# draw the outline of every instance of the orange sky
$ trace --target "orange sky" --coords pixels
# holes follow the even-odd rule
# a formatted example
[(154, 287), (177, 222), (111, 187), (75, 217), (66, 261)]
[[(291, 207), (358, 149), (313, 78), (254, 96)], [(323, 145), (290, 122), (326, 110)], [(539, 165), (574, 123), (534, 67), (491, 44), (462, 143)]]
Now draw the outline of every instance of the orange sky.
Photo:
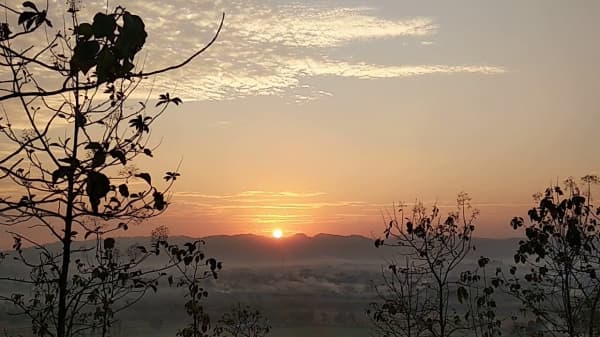
[[(153, 142), (160, 145), (153, 157), (137, 164), (159, 174), (174, 169), (182, 159), (181, 173), (167, 213), (144, 226), (130, 229), (131, 235), (146, 235), (154, 225), (167, 224), (173, 234), (195, 235), (247, 233), (269, 234), (277, 226), (287, 234), (298, 232), (376, 235), (383, 229), (383, 216), (395, 202), (421, 200), (451, 207), (458, 192), (467, 191), (481, 212), (477, 235), (489, 237), (514, 235), (508, 224), (512, 216), (523, 215), (532, 204), (531, 195), (556, 180), (598, 172), (600, 158), (597, 154), (600, 95), (600, 48), (597, 43), (599, 2), (505, 1), (410, 2), (406, 1), (234, 1), (128, 1), (128, 10), (143, 16), (148, 28), (147, 67), (154, 68), (182, 58), (209, 40), (222, 10), (228, 14), (219, 42), (184, 69), (153, 81), (155, 92), (171, 91), (183, 99), (184, 105), (170, 110), (155, 127)], [(96, 11), (91, 1), (83, 11)], [(139, 98), (148, 93), (142, 87)]]

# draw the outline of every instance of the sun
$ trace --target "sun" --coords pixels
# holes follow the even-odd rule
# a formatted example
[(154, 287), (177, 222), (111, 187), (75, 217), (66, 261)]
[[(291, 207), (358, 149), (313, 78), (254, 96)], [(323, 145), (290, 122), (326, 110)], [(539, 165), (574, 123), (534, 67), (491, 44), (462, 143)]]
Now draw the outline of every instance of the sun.
[(283, 235), (283, 233), (281, 229), (277, 228), (273, 230), (272, 234), (273, 238), (278, 239), (280, 239)]

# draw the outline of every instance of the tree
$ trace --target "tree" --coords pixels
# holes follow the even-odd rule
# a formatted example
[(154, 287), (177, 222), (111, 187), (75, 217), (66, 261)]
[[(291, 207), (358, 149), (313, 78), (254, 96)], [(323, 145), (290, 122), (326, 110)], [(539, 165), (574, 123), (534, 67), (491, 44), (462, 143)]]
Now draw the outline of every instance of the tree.
[[(5, 11), (4, 22), (0, 22), (0, 100), (4, 112), (0, 132), (10, 147), (0, 161), (0, 181), (11, 188), (11, 193), (0, 198), (0, 221), (14, 238), (17, 258), (33, 270), (32, 280), (3, 277), (8, 281), (34, 285), (33, 299), (17, 294), (1, 297), (13, 303), (32, 319), (36, 334), (43, 336), (64, 337), (77, 335), (96, 326), (76, 327), (80, 319), (87, 319), (74, 303), (83, 301), (81, 294), (118, 285), (119, 278), (128, 273), (138, 290), (151, 286), (155, 283), (130, 274), (130, 270), (150, 255), (159, 253), (159, 245), (151, 252), (143, 246), (137, 259), (121, 263), (115, 253), (115, 240), (107, 235), (116, 231), (126, 230), (132, 224), (162, 214), (169, 204), (169, 191), (179, 175), (177, 170), (165, 173), (162, 185), (148, 173), (132, 165), (139, 156), (153, 157), (153, 148), (149, 142), (152, 125), (171, 105), (180, 105), (182, 100), (167, 93), (161, 94), (152, 108), (149, 99), (133, 104), (129, 100), (143, 79), (184, 66), (203, 52), (214, 43), (222, 27), (224, 16), (213, 38), (209, 43), (182, 62), (166, 68), (148, 71), (136, 68), (136, 57), (145, 44), (147, 36), (143, 19), (121, 7), (97, 13), (90, 22), (80, 22), (78, 1), (72, 0), (66, 2), (69, 22), (52, 34), (53, 24), (48, 18), (48, 8), (42, 8), (30, 1), (25, 1), (20, 9), (0, 4)], [(92, 266), (73, 260), (74, 254), (86, 252), (72, 247), (74, 239), (97, 238), (96, 261)], [(60, 252), (51, 251), (33, 238), (17, 231), (24, 226), (42, 231), (61, 244)], [(39, 259), (31, 259), (22, 254), (22, 244), (35, 246), (40, 252)], [(107, 311), (99, 318), (106, 323), (114, 311)], [(28, 41), (45, 41), (31, 46)], [(98, 300), (111, 301), (99, 294)]]
[(391, 217), (384, 232), (385, 238), (375, 240), (376, 247), (389, 246), (397, 248), (396, 254), (403, 258), (402, 264), (392, 262), (383, 274), (383, 286), (376, 286), (380, 301), (372, 303), (368, 312), (375, 326), (376, 332), (382, 336), (399, 336), (414, 337), (425, 336), (446, 337), (453, 336), (468, 329), (475, 331), (484, 324), (479, 314), (470, 310), (478, 310), (481, 306), (468, 306), (465, 311), (451, 304), (451, 294), (455, 292), (460, 303), (469, 299), (469, 293), (482, 285), (479, 277), (473, 278), (478, 272), (460, 275), (459, 266), (474, 249), (472, 239), (478, 212), (470, 206), (470, 197), (465, 193), (459, 193), (457, 200), (457, 210), (449, 213), (447, 217), (441, 217), (439, 208), (434, 205), (430, 213), (421, 202), (416, 203), (410, 211), (405, 213), (405, 207), (400, 207)]
[(541, 325), (542, 332), (554, 336), (597, 336), (600, 332), (597, 327), (600, 298), (600, 281), (597, 274), (600, 267), (600, 228), (598, 224), (600, 208), (594, 208), (592, 201), (592, 186), (600, 183), (600, 179), (593, 175), (587, 175), (581, 179), (580, 185), (571, 177), (565, 181), (564, 188), (557, 185), (547, 188), (544, 193), (537, 193), (534, 197), (538, 205), (528, 211), (528, 223), (521, 217), (512, 218), (511, 225), (515, 230), (524, 228), (525, 238), (519, 242), (519, 246), (514, 256), (515, 264), (504, 278), (507, 291), (519, 300), (525, 313), (534, 316)]
[(201, 303), (203, 298), (208, 297), (208, 291), (201, 286), (203, 281), (209, 278), (217, 279), (217, 272), (222, 269), (222, 263), (213, 258), (207, 258), (202, 249), (205, 244), (204, 240), (195, 240), (197, 241), (185, 243), (183, 247), (171, 246), (166, 250), (169, 256), (169, 260), (173, 263), (178, 272), (178, 276), (169, 276), (168, 281), (169, 285), (187, 289), (186, 295), (187, 299), (184, 305), (186, 313), (190, 319), (189, 325), (177, 331), (176, 335), (183, 337), (209, 337), (210, 319), (209, 315), (205, 312)]
[(371, 303), (367, 312), (371, 320), (377, 336), (388, 337), (416, 337), (427, 336), (428, 332), (425, 318), (432, 316), (435, 310), (427, 287), (428, 279), (428, 271), (418, 267), (406, 258), (403, 265), (396, 262), (389, 264), (388, 271), (382, 270), (382, 285), (373, 285), (380, 301)]
[(247, 305), (238, 304), (238, 305), (227, 312), (219, 319), (215, 328), (214, 336), (237, 337), (266, 337), (272, 329), (267, 319), (263, 316), (259, 310), (254, 309)]

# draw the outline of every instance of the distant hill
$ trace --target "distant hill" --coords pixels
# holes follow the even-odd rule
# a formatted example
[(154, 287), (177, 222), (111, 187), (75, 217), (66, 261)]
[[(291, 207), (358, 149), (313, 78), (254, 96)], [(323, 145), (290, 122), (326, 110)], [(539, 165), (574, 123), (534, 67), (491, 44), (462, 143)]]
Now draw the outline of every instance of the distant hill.
[[(342, 263), (380, 265), (398, 253), (400, 249), (391, 247), (376, 248), (372, 239), (357, 235), (344, 236), (328, 234), (319, 234), (311, 237), (303, 234), (298, 234), (280, 239), (250, 234), (226, 235), (210, 236), (202, 238), (206, 243), (206, 255), (216, 258), (229, 266), (258, 266), (279, 265), (283, 263), (287, 265), (325, 263)], [(472, 257), (486, 256), (496, 260), (511, 260), (518, 243), (518, 239), (493, 239), (475, 238), (474, 242), (476, 249)], [(151, 242), (149, 237), (118, 237), (116, 245), (122, 249)], [(180, 244), (197, 239), (193, 238), (178, 236), (169, 238), (169, 243)], [(93, 241), (80, 241), (75, 243), (74, 247), (89, 247), (93, 245)], [(59, 251), (59, 244), (49, 244), (48, 249)], [(25, 254), (36, 255), (36, 250), (32, 248), (27, 248)]]

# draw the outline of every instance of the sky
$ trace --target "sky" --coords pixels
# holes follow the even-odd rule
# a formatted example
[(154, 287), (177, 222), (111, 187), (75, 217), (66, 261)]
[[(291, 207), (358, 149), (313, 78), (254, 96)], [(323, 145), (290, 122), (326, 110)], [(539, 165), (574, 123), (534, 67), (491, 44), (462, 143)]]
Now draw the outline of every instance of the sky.
[[(600, 111), (600, 48), (597, 42), (599, 1), (413, 1), (395, 0), (277, 1), (133, 0), (120, 3), (145, 20), (149, 36), (143, 53), (145, 69), (153, 69), (182, 60), (209, 41), (218, 26), (221, 11), (226, 13), (225, 25), (216, 43), (207, 52), (182, 69), (150, 82), (155, 92), (169, 91), (183, 99), (184, 104), (171, 110), (154, 126), (155, 158), (147, 162), (153, 172), (171, 171), (181, 162), (181, 177), (174, 189), (169, 210), (160, 217), (130, 230), (132, 235), (147, 234), (152, 226), (166, 223), (171, 233), (197, 236), (244, 233), (268, 234), (277, 226), (288, 236), (296, 232), (377, 235), (384, 229), (384, 218), (398, 203), (418, 200), (450, 210), (459, 192), (467, 191), (480, 214), (476, 235), (487, 237), (515, 236), (508, 223), (513, 216), (523, 216), (533, 204), (531, 195), (558, 180), (598, 172), (600, 161), (598, 154)], [(83, 13), (101, 10), (106, 1), (84, 1)], [(63, 1), (51, 1), (51, 5), (62, 6)]]

